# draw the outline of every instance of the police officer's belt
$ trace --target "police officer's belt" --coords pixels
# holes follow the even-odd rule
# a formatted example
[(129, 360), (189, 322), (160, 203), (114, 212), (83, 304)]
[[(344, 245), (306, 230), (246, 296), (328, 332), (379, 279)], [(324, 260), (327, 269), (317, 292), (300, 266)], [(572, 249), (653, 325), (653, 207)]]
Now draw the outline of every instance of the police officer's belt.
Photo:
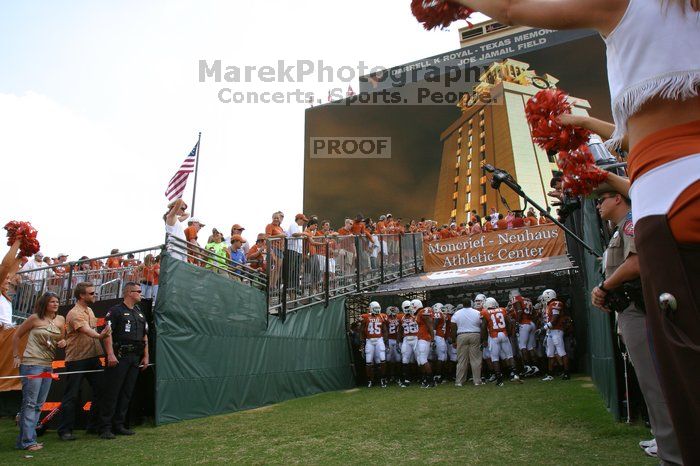
[(620, 287), (607, 293), (605, 299), (605, 306), (611, 310), (620, 313), (627, 309), (632, 303), (640, 310), (645, 312), (645, 307), (640, 279), (636, 279), (625, 283)]
[(134, 353), (140, 354), (144, 350), (145, 344), (142, 342), (133, 342), (128, 344), (124, 343), (114, 343), (115, 352), (117, 352), (121, 355), (125, 354)]

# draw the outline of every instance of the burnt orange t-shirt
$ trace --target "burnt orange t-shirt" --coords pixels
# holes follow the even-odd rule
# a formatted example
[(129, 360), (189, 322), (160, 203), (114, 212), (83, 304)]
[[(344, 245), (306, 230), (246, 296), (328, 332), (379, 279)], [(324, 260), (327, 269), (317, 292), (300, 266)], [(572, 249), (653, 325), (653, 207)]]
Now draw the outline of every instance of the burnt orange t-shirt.
[(281, 235), (285, 235), (285, 233), (283, 229), (278, 225), (272, 224), (273, 223), (269, 224), (265, 227), (265, 233), (268, 237), (272, 236)]
[(189, 226), (184, 230), (185, 236), (187, 241), (197, 240), (198, 238), (198, 233), (195, 228), (194, 226)]
[(486, 221), (483, 227), (483, 231), (486, 232), (494, 231), (493, 230), (493, 226), (491, 222), (490, 221)]
[(112, 257), (107, 259), (106, 264), (106, 268), (117, 268), (121, 267), (121, 259), (118, 257)]
[(503, 230), (507, 229), (507, 221), (504, 219), (499, 219), (497, 222), (497, 227), (499, 230)]

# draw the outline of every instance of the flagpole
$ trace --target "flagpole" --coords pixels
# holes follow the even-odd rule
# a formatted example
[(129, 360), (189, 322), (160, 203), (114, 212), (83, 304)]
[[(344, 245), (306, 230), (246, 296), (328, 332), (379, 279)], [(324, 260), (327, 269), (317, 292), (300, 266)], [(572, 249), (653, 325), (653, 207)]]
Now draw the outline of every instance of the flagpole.
[(196, 155), (195, 174), (193, 190), (192, 198), (191, 213), (191, 217), (194, 217), (195, 211), (195, 200), (197, 183), (197, 179), (199, 160), (200, 151), (201, 135), (201, 131), (198, 134), (198, 139)]

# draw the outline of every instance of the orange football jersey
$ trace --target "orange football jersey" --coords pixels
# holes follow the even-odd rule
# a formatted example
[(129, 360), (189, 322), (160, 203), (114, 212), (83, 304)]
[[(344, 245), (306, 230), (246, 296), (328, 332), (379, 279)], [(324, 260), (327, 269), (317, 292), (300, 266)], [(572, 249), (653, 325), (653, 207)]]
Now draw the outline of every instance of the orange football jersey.
[(413, 315), (409, 314), (404, 314), (401, 320), (401, 324), (403, 329), (403, 337), (410, 336), (417, 336), (419, 331), (419, 327), (418, 323)]
[(429, 327), (427, 327), (431, 324), (425, 322), (425, 318), (433, 318), (433, 312), (430, 307), (426, 307), (417, 311), (417, 320), (419, 328), (418, 333), (419, 340), (432, 341), (431, 333)]
[(399, 327), (403, 318), (404, 314), (399, 313), (394, 316), (388, 316), (387, 320), (388, 338), (391, 339), (397, 339)]
[(501, 308), (497, 308), (493, 309), (486, 309), (482, 310), (482, 317), (486, 320), (488, 332), (490, 337), (495, 338), (497, 337), (498, 333), (506, 333), (506, 313), (505, 309)]
[(547, 322), (551, 323), (556, 315), (560, 316), (556, 323), (557, 324), (553, 324), (552, 329), (557, 330), (564, 330), (564, 321), (563, 316), (565, 308), (565, 303), (557, 299), (552, 299), (547, 305), (546, 310), (546, 314)]
[(371, 338), (379, 338), (383, 337), (383, 332), (382, 330), (383, 326), (386, 322), (386, 315), (382, 314), (375, 315), (373, 314), (363, 314), (361, 317), (365, 327), (364, 337), (368, 339)]
[(441, 312), (437, 312), (433, 311), (433, 317), (435, 325), (435, 336), (446, 337), (447, 330), (448, 326), (448, 322), (447, 318), (449, 316)]

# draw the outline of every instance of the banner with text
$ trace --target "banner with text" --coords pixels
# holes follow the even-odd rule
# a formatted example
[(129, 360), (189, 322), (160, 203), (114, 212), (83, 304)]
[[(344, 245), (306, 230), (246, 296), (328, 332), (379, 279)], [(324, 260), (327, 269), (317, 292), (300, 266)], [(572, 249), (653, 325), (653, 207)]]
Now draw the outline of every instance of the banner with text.
[(489, 232), (471, 236), (463, 236), (424, 243), (423, 247), (424, 263), (425, 272), (432, 272), (511, 262), (558, 256), (566, 254), (564, 232), (555, 225), (542, 225), (517, 229)]

